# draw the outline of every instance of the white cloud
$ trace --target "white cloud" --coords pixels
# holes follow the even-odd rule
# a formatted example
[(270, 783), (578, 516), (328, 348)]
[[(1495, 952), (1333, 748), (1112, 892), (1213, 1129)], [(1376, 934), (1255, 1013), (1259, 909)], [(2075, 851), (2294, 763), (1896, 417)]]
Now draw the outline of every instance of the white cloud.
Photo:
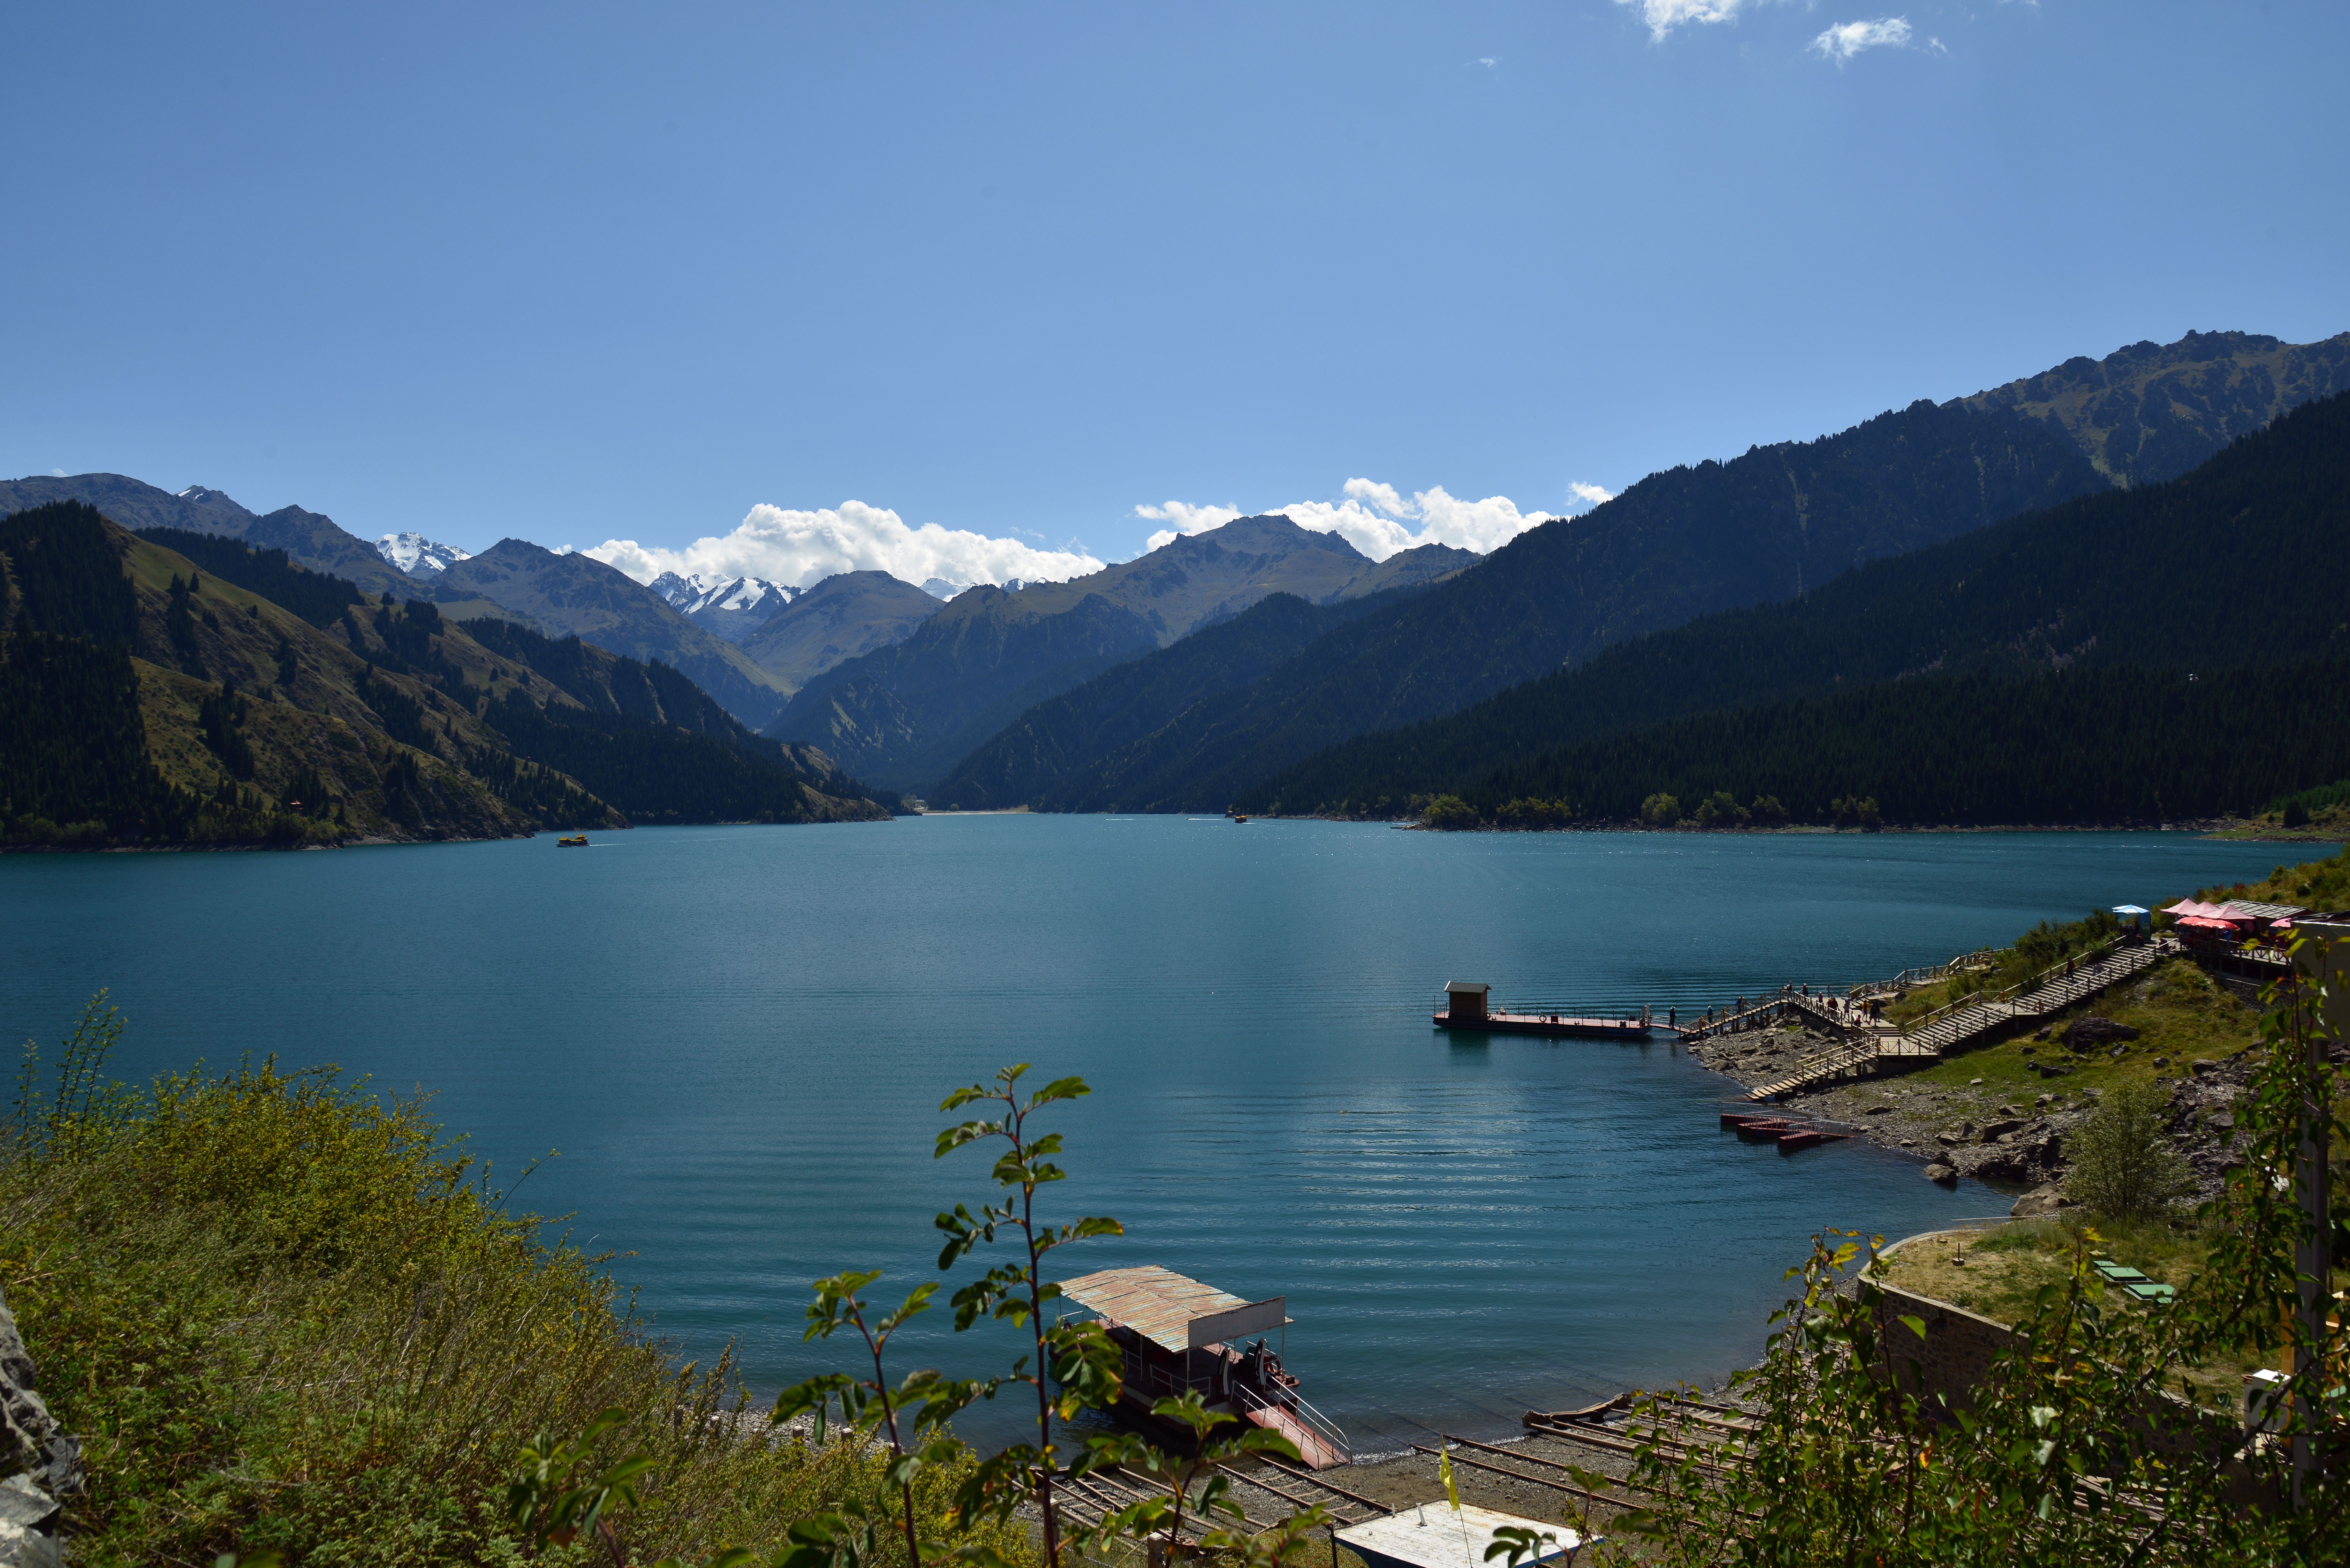
[(50, 472), (50, 476), (62, 478), (67, 476), (65, 469), (60, 468), (53, 468)]
[(1662, 41), (1674, 27), (1688, 24), (1720, 24), (1733, 21), (1749, 0), (1616, 0), (1618, 5), (1635, 6), (1650, 29), (1653, 39)]
[(804, 587), (833, 574), (875, 568), (918, 586), (933, 576), (956, 583), (1061, 580), (1101, 570), (1104, 563), (1081, 551), (1045, 551), (1011, 538), (996, 538), (929, 524), (910, 528), (893, 512), (851, 500), (836, 508), (805, 512), (759, 504), (728, 535), (702, 537), (681, 550), (644, 545), (630, 540), (612, 540), (583, 552), (644, 583), (668, 570), (716, 582), (743, 576)]
[[(1487, 553), (1555, 514), (1541, 511), (1523, 514), (1507, 495), (1473, 500), (1456, 499), (1440, 485), (1405, 496), (1390, 484), (1357, 477), (1344, 483), (1344, 501), (1297, 502), (1266, 510), (1284, 514), (1304, 529), (1338, 534), (1373, 560), (1382, 560), (1402, 550), (1434, 543)], [(1205, 532), (1244, 514), (1237, 506), (1191, 504), (1171, 501), (1159, 505), (1136, 507), (1137, 515), (1174, 524), (1149, 535), (1145, 549), (1156, 550), (1181, 535)], [(1595, 484), (1576, 483), (1568, 487), (1580, 504), (1596, 504), (1612, 498), (1612, 493)]]
[(1411, 504), (1402, 499), (1393, 486), (1358, 478), (1347, 480), (1343, 489), (1345, 494), (1353, 499), (1367, 503), (1390, 518), (1402, 518), (1411, 515)]
[[(1863, 51), (1876, 47), (1909, 48), (1913, 31), (1905, 17), (1890, 17), (1871, 21), (1856, 21), (1828, 27), (1811, 42), (1810, 50), (1841, 66)], [(1939, 41), (1933, 41), (1933, 48), (1939, 50)]]

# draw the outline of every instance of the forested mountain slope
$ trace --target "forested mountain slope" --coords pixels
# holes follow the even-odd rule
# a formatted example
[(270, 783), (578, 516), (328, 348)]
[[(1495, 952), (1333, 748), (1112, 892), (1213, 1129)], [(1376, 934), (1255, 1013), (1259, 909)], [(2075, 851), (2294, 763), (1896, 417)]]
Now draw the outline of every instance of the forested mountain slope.
[(773, 719), (786, 698), (783, 684), (740, 649), (698, 626), (650, 589), (603, 563), (576, 553), (559, 554), (511, 537), (442, 571), (434, 585), (444, 592), (470, 594), (516, 612), (540, 629), (556, 636), (575, 635), (629, 658), (664, 662), (681, 671), (754, 730)]
[(1731, 606), (1801, 592), (1863, 561), (1936, 543), (2028, 507), (2106, 487), (2063, 433), (2035, 420), (1921, 403), (1817, 441), (1753, 449), (1740, 458), (1655, 474), (1585, 515), (1543, 524), (1448, 582), (1331, 632), (1250, 686), (1201, 701), (1159, 731), (1055, 785), (1053, 797), (1075, 810), (1217, 810), (1262, 780), (1345, 737), (1452, 711), (1621, 639)]
[(313, 623), (235, 581), (281, 579), (290, 567), (265, 555), (224, 574), (122, 531), (88, 506), (68, 501), (0, 518), (0, 836), (16, 843), (292, 843), (515, 835), (539, 826), (626, 826), (616, 803), (650, 820), (824, 820), (886, 816), (822, 759), (755, 738), (677, 673), (491, 622), (479, 628), (511, 647), (494, 653), (426, 602), (369, 604), (349, 583), (316, 585)]
[(1925, 671), (2127, 663), (2182, 669), (2350, 654), (2350, 393), (2302, 406), (2177, 481), (2078, 498), (1905, 556), (1872, 563), (1795, 600), (1723, 613), (1609, 648), (1581, 666), (1521, 685), (1447, 718), (1355, 739), (1240, 793), (1253, 810), (1352, 812), (1396, 809), (1411, 795), (1466, 790), (1515, 759), (1671, 717), (1827, 691)]
[(766, 732), (821, 745), (861, 774), (899, 788), (929, 787), (974, 746), (1031, 706), (1282, 591), (1315, 603), (1340, 601), (1447, 575), (1475, 557), (1469, 552), (1428, 545), (1374, 564), (1339, 535), (1302, 529), (1284, 514), (1245, 518), (1173, 541), (1137, 559), (1067, 583), (1038, 583), (1012, 591), (984, 586), (965, 590), (901, 641), (839, 665), (810, 680)]
[(1389, 601), (1380, 597), (1327, 606), (1310, 605), (1291, 594), (1271, 596), (1233, 619), (1205, 628), (1165, 649), (1115, 668), (1073, 690), (1031, 708), (972, 752), (933, 792), (934, 800), (951, 808), (998, 809), (1024, 804), (1039, 810), (1063, 810), (1066, 781), (1089, 776), (1088, 768), (1154, 734), (1201, 700), (1244, 686), (1305, 649), (1334, 627), (1378, 610)]
[(1720, 826), (1758, 819), (1839, 825), (2147, 826), (2256, 812), (2282, 794), (2350, 773), (2350, 661), (2323, 659), (2194, 672), (2122, 666), (2057, 670), (1932, 674), (1822, 697), (1690, 716), (1542, 754), (1492, 774), (1469, 790), (1460, 825), (1477, 817), (1513, 826), (1628, 825), (1660, 794), (1692, 815), (1717, 794)]
[(2232, 333), (2194, 334), (2171, 346), (2143, 344), (1939, 406), (1924, 402), (1820, 441), (1752, 449), (1742, 458), (1657, 474), (1582, 517), (1544, 524), (1416, 604), (1336, 631), (1248, 687), (1207, 699), (1129, 750), (1054, 785), (1051, 797), (1073, 808), (1194, 809), (1217, 806), (1346, 738), (1440, 716), (1627, 638), (1716, 610), (1800, 594), (1861, 563), (1947, 539), (2033, 506), (2172, 475), (2289, 407), (2344, 385), (2350, 335), (2307, 346)]
[(167, 527), (237, 539), (260, 547), (279, 549), (303, 567), (344, 577), (367, 593), (431, 597), (456, 607), (466, 596), (438, 594), (390, 566), (372, 545), (339, 527), (328, 517), (291, 505), (264, 515), (255, 514), (220, 492), (198, 486), (176, 494), (127, 476), (100, 472), (62, 477), (36, 476), (0, 483), (0, 515), (59, 500), (80, 500), (131, 531)]

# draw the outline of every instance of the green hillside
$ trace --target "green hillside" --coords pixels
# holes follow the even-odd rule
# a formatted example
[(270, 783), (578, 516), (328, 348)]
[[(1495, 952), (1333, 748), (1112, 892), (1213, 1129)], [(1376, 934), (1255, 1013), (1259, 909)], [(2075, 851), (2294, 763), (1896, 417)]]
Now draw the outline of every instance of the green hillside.
[(2175, 482), (2076, 499), (1903, 557), (1869, 564), (1799, 599), (1717, 615), (1614, 647), (1576, 668), (1521, 685), (1451, 717), (1356, 739), (1268, 779), (1239, 798), (1254, 807), (1344, 811), (1468, 788), (1518, 758), (1679, 715), (1823, 692), (1928, 670), (2049, 669), (2125, 663), (2183, 669), (2350, 654), (2350, 393), (2302, 406)]
[(1072, 810), (1217, 810), (1272, 775), (1348, 737), (1447, 713), (1626, 639), (1727, 607), (1800, 593), (1864, 561), (1935, 544), (2023, 510), (2107, 487), (2062, 432), (2036, 420), (1922, 402), (1814, 442), (1788, 442), (1650, 476), (1590, 513), (1535, 527), (1447, 582), (1333, 631), (1247, 686), (1198, 701), (1157, 732), (1056, 784), (1052, 797)]
[[(499, 622), (475, 623), (497, 652), (427, 603), (370, 603), (349, 584), (294, 566), (270, 551), (230, 560), (216, 539), (202, 546), (218, 570), (121, 530), (85, 504), (63, 501), (0, 518), (5, 594), (0, 628), (0, 841), (33, 845), (317, 843), (515, 836), (544, 827), (627, 826), (630, 809), (652, 820), (816, 821), (883, 817), (888, 813), (818, 755), (759, 740), (675, 671), (541, 638)], [(278, 587), (325, 619), (317, 626), (234, 578)]]
[(1071, 691), (1030, 709), (976, 749), (931, 794), (941, 805), (989, 810), (1025, 804), (1040, 810), (1066, 809), (1070, 784), (1109, 755), (1129, 753), (1149, 757), (1149, 741), (1195, 703), (1256, 680), (1335, 627), (1385, 607), (1385, 597), (1325, 607), (1311, 605), (1293, 595), (1278, 593), (1231, 620), (1196, 632), (1168, 648), (1118, 667)]
[(985, 586), (966, 590), (897, 642), (836, 665), (811, 679), (765, 733), (819, 744), (867, 777), (931, 792), (970, 752), (1029, 710), (1112, 669), (1231, 618), (1274, 593), (1289, 593), (1315, 605), (1357, 599), (1446, 576), (1476, 560), (1469, 552), (1430, 544), (1373, 563), (1338, 535), (1303, 529), (1284, 514), (1243, 517), (1170, 542), (1136, 559), (1066, 583), (1036, 583), (1012, 592)]
[(2019, 676), (1980, 672), (1876, 684), (1835, 696), (1697, 715), (1546, 753), (1499, 771), (1461, 794), (1468, 811), (1448, 814), (1449, 824), (1603, 825), (1639, 822), (1655, 796), (1669, 796), (1679, 810), (1662, 814), (1668, 824), (1720, 795), (1705, 821), (1721, 826), (1780, 820), (1826, 825), (2144, 826), (2252, 813), (2287, 789), (2350, 773), (2350, 659), (2335, 659), (2214, 673), (2100, 667)]

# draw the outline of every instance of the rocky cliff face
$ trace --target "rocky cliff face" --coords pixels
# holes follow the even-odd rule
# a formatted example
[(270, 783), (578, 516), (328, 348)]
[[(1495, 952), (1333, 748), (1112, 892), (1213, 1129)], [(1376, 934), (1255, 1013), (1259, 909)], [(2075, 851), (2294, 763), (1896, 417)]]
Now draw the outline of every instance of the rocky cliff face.
[(2289, 344), (2272, 337), (2230, 331), (2193, 333), (2170, 345), (2139, 342), (2097, 360), (2078, 357), (2049, 370), (1958, 400), (1981, 410), (2012, 409), (2064, 431), (2106, 478), (2124, 486), (2153, 483), (2184, 474), (2240, 437), (2259, 430), (2286, 410), (2350, 387), (2350, 332), (2312, 344)]
[(0, 1568), (58, 1568), (64, 1561), (58, 1533), (63, 1501), (82, 1489), (83, 1473), (79, 1446), (60, 1429), (37, 1390), (36, 1371), (4, 1297), (0, 1295)]

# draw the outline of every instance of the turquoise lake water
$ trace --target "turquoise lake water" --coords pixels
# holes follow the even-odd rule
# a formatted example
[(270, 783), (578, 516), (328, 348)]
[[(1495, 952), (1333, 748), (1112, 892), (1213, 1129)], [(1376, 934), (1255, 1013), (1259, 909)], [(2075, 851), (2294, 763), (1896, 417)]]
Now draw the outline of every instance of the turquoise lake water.
[[(91, 991), (108, 985), (130, 1021), (120, 1076), (266, 1053), (435, 1092), (438, 1115), (509, 1175), (552, 1148), (516, 1201), (571, 1221), (685, 1349), (706, 1355), (733, 1337), (758, 1391), (837, 1363), (799, 1339), (807, 1281), (848, 1266), (887, 1269), (884, 1292), (935, 1276), (934, 1212), (988, 1191), (979, 1154), (932, 1159), (940, 1097), (1013, 1060), (1088, 1079), (1096, 1094), (1055, 1119), (1068, 1139), (1057, 1212), (1113, 1214), (1128, 1235), (1062, 1252), (1066, 1272), (1153, 1261), (1252, 1299), (1288, 1295), (1290, 1362), (1312, 1399), (1371, 1449), (1440, 1428), (1473, 1435), (1513, 1430), (1522, 1409), (1584, 1402), (1636, 1383), (1717, 1379), (1755, 1357), (1785, 1269), (1824, 1225), (1900, 1234), (2009, 1203), (1971, 1182), (1950, 1193), (1920, 1179), (1918, 1162), (1852, 1143), (1786, 1157), (1720, 1132), (1714, 1108), (1727, 1087), (1672, 1045), (1444, 1036), (1428, 1020), (1446, 980), (1484, 980), (1512, 1007), (1697, 1009), (1791, 981), (1840, 986), (2011, 938), (2035, 920), (2259, 876), (2293, 850), (2168, 835), (1424, 835), (1365, 825), (992, 815), (830, 827), (652, 829), (603, 836), (584, 854), (536, 841), (280, 854), (0, 857), (0, 1028), (56, 1042)], [(951, 1334), (942, 1310), (903, 1363), (979, 1372), (1004, 1347)]]

